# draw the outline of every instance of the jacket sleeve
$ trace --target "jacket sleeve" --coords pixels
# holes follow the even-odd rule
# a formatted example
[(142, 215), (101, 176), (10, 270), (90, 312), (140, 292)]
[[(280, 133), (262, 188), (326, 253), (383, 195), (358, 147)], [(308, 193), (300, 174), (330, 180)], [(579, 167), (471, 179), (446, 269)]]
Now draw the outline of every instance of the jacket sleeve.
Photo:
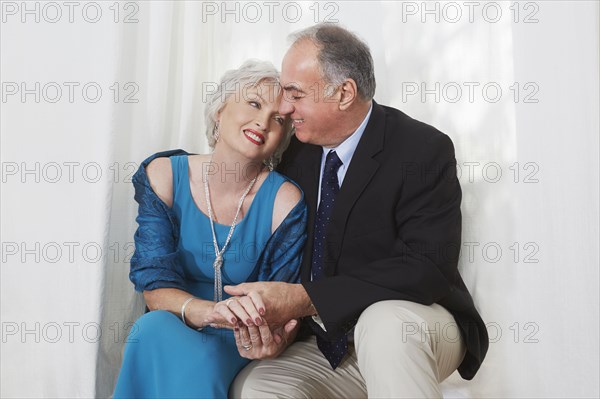
[(273, 234), (268, 241), (259, 260), (259, 281), (281, 281), (293, 283), (298, 283), (300, 280), (300, 266), (302, 262), (302, 255), (306, 238), (306, 232), (307, 214), (306, 205), (303, 197), (290, 212)]
[(397, 201), (395, 213), (395, 228), (393, 244), (386, 256), (370, 262), (359, 268), (353, 268), (351, 273), (336, 275), (317, 281), (302, 282), (324, 324), (330, 339), (343, 334), (353, 327), (362, 311), (373, 303), (384, 300), (407, 300), (427, 305), (452, 298), (451, 291), (458, 275), (457, 266), (461, 232), (461, 191), (456, 175), (456, 166), (452, 143), (446, 135), (437, 135), (430, 142), (421, 158), (423, 162), (422, 167), (429, 172), (424, 179), (421, 175), (408, 178), (403, 185), (402, 200)]
[(150, 186), (144, 167), (149, 163), (148, 159), (140, 167), (132, 179), (135, 190), (135, 200), (139, 205), (137, 219), (138, 227), (134, 236), (135, 250), (130, 263), (130, 272), (129, 276), (137, 291), (153, 290), (159, 288), (175, 288), (186, 290), (183, 270), (178, 260), (178, 222), (174, 213), (154, 192)]

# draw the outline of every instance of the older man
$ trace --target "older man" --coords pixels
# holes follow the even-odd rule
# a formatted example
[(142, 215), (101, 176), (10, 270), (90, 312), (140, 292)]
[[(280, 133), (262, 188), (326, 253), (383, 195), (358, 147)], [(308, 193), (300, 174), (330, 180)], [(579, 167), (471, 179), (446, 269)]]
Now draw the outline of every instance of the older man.
[[(486, 329), (457, 270), (461, 230), (461, 191), (456, 175), (454, 150), (451, 140), (433, 127), (415, 120), (398, 110), (374, 102), (375, 83), (373, 63), (368, 46), (350, 32), (336, 25), (320, 24), (295, 34), (293, 43), (283, 61), (281, 82), (286, 94), (278, 112), (291, 116), (297, 133), (284, 156), (280, 169), (303, 188), (309, 208), (309, 238), (305, 249), (301, 284), (271, 283), (251, 283), (225, 289), (233, 295), (248, 295), (264, 309), (264, 319), (271, 325), (282, 324), (291, 319), (302, 318), (310, 334), (300, 333), (296, 341), (278, 358), (253, 362), (240, 373), (229, 394), (235, 397), (442, 397), (438, 384), (457, 369), (465, 380), (473, 378), (486, 354), (488, 343)], [(252, 345), (262, 345), (259, 335), (251, 333)]]

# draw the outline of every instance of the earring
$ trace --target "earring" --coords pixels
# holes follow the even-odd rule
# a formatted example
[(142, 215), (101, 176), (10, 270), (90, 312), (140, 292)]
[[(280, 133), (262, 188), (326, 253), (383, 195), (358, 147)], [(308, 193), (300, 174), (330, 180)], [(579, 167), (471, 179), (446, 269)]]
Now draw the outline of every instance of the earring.
[(219, 122), (216, 122), (216, 123), (213, 130), (213, 137), (215, 140), (215, 144), (219, 139)]
[(271, 173), (274, 169), (274, 156), (271, 156), (271, 157), (264, 161), (264, 163), (268, 168)]

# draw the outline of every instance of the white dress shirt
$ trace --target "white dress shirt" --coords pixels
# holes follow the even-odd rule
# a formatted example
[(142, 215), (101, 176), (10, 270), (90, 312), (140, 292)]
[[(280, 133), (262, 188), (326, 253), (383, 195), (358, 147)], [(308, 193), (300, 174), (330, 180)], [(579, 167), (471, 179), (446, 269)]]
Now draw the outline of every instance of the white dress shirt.
[[(342, 163), (337, 172), (339, 185), (341, 187), (346, 174), (357, 146), (364, 132), (372, 111), (372, 102), (367, 114), (357, 129), (351, 135), (335, 148), (322, 147), (323, 151), (321, 161), (318, 196), (317, 204), (320, 204), (321, 190), (321, 184), (324, 167), (327, 154), (332, 150), (336, 152)], [(318, 315), (312, 317), (313, 319), (325, 332), (326, 330), (322, 321)]]
[(342, 163), (337, 172), (339, 185), (341, 187), (347, 171), (357, 146), (364, 132), (372, 111), (372, 103), (367, 114), (355, 132), (335, 148), (322, 147), (323, 151), (322, 156), (320, 170), (319, 186), (317, 204), (320, 204), (321, 188), (321, 183), (327, 154), (332, 150), (336, 152)]

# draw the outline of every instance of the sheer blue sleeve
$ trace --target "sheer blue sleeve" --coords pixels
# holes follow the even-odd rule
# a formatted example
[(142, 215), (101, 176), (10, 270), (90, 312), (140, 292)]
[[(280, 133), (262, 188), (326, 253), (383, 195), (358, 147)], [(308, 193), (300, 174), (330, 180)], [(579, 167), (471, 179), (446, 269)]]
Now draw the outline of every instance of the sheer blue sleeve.
[(179, 150), (156, 154), (144, 161), (132, 179), (135, 190), (135, 200), (139, 205), (137, 219), (138, 227), (134, 236), (135, 250), (130, 262), (130, 272), (129, 277), (137, 291), (153, 290), (159, 288), (171, 288), (186, 289), (183, 270), (178, 260), (179, 223), (174, 213), (155, 193), (152, 189), (146, 174), (145, 167), (152, 160), (160, 156), (169, 156), (184, 152)]
[(261, 281), (281, 281), (293, 283), (298, 283), (300, 280), (300, 268), (302, 261), (302, 255), (306, 238), (307, 211), (305, 202), (303, 197), (291, 211), (269, 239), (259, 261), (260, 266), (258, 280)]

